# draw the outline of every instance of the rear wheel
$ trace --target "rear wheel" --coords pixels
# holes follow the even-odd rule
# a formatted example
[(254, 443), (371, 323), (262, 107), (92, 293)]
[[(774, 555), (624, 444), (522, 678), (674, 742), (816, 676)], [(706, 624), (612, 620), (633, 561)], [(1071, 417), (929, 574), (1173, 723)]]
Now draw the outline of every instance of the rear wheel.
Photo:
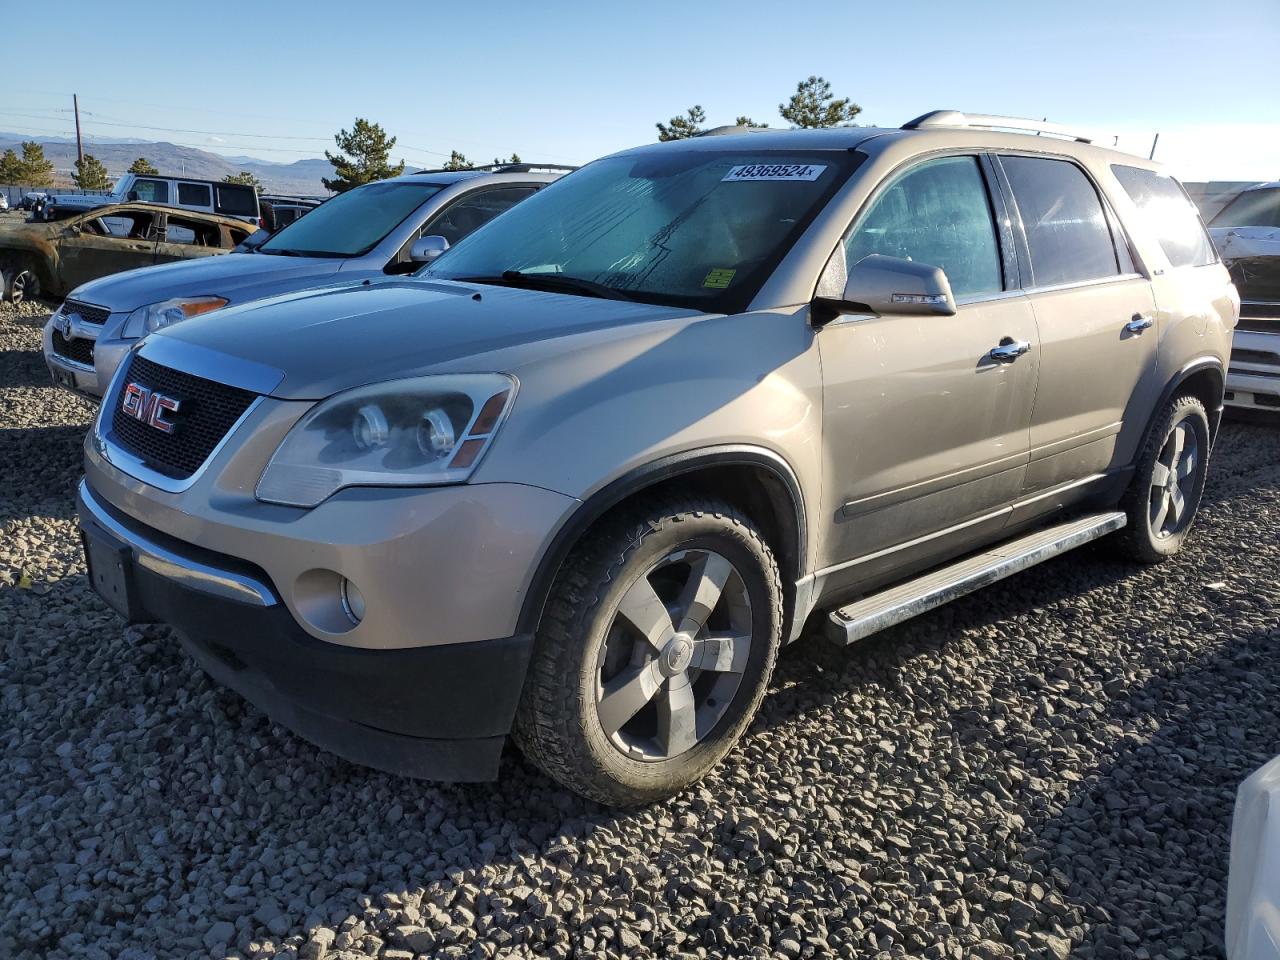
[(526, 756), (552, 777), (577, 792), (609, 804), (628, 805), (666, 798), (701, 777), (732, 748), (756, 711), (772, 671), (781, 636), (782, 602), (780, 574), (770, 549), (750, 519), (728, 504), (699, 500), (671, 507), (656, 503), (629, 509), (596, 529), (566, 563), (547, 603), (516, 721), (515, 736)]
[(1209, 423), (1203, 404), (1193, 396), (1183, 396), (1172, 400), (1162, 413), (1140, 456), (1133, 481), (1121, 505), (1128, 515), (1128, 523), (1119, 540), (1126, 553), (1141, 562), (1155, 563), (1174, 555), (1180, 550), (1193, 524), (1205, 486), (1210, 450)]

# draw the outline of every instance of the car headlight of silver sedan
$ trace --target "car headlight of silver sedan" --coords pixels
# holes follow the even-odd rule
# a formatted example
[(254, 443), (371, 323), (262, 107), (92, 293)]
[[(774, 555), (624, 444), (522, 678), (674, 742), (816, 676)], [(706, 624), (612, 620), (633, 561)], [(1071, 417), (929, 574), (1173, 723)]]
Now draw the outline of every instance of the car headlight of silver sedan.
[(192, 317), (219, 309), (228, 303), (227, 299), (215, 296), (175, 298), (143, 306), (130, 313), (123, 326), (121, 336), (125, 339), (136, 339), (162, 328)]
[(516, 379), (503, 373), (433, 375), (362, 386), (336, 395), (318, 404), (295, 424), (272, 457), (257, 484), (256, 496), (261, 501), (300, 507), (314, 507), (341, 489), (353, 486), (418, 486), (460, 483), (469, 479), (511, 408), (518, 385)]

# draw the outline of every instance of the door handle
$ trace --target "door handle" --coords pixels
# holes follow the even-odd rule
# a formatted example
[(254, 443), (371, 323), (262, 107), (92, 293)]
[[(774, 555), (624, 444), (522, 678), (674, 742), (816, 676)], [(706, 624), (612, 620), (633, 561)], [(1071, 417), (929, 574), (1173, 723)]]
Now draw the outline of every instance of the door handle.
[(1031, 344), (1025, 341), (1018, 341), (1006, 336), (1000, 344), (989, 351), (988, 356), (993, 362), (1007, 364), (1012, 363), (1031, 350)]
[(1154, 320), (1150, 317), (1137, 314), (1125, 325), (1124, 329), (1130, 333), (1140, 333), (1154, 325)]

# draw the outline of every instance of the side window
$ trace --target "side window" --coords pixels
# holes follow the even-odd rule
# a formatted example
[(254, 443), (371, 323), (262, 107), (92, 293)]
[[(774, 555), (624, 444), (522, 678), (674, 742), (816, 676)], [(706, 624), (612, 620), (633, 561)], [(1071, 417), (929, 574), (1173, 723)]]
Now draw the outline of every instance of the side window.
[(1081, 169), (1068, 160), (1003, 155), (1000, 160), (1010, 184), (1026, 233), (1034, 286), (1047, 286), (1099, 279), (1117, 275), (1120, 271), (1111, 231), (1097, 190)]
[(1000, 257), (989, 197), (977, 160), (970, 156), (940, 158), (922, 163), (896, 179), (877, 198), (845, 241), (846, 264), (851, 266), (869, 255), (878, 254), (926, 263), (944, 269), (956, 297), (994, 293), (1003, 289)]
[(1206, 265), (1216, 262), (1217, 257), (1212, 243), (1193, 204), (1175, 180), (1154, 171), (1125, 165), (1112, 165), (1112, 171), (1138, 210), (1147, 231), (1156, 238), (1173, 267)]
[(138, 201), (164, 204), (169, 202), (169, 186), (167, 182), (154, 180), (139, 179), (134, 182), (132, 190), (136, 192)]
[(421, 229), (420, 236), (443, 236), (452, 245), (481, 226), (535, 192), (535, 188), (521, 186), (477, 191), (464, 197), (448, 207)]
[(196, 206), (203, 208), (211, 208), (211, 191), (209, 186), (202, 184), (184, 183), (180, 182), (177, 186), (178, 201), (179, 205)]
[(190, 220), (179, 217), (169, 216), (166, 229), (166, 242), (206, 247), (220, 247), (219, 227), (196, 220)]
[(111, 216), (100, 218), (97, 222), (105, 229), (105, 235), (119, 239), (140, 240), (153, 240), (156, 236), (154, 215), (140, 211), (121, 211)]

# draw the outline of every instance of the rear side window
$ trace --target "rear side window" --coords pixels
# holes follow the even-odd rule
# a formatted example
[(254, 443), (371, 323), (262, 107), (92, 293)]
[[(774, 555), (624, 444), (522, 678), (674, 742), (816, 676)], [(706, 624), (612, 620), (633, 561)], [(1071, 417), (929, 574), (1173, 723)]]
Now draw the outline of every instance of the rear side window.
[(1138, 210), (1146, 229), (1156, 238), (1173, 267), (1206, 265), (1217, 261), (1214, 248), (1194, 205), (1172, 178), (1153, 171), (1124, 165), (1112, 165), (1112, 171)]
[(253, 188), (240, 185), (215, 185), (216, 200), (215, 211), (231, 216), (242, 216), (255, 217), (259, 215), (256, 193)]
[(1280, 227), (1280, 188), (1264, 188), (1244, 191), (1228, 203), (1213, 219), (1211, 225), (1216, 228), (1259, 227)]
[(878, 254), (916, 261), (944, 269), (956, 297), (993, 293), (1002, 290), (1001, 263), (987, 189), (975, 157), (965, 156), (931, 160), (909, 170), (880, 194), (845, 242), (846, 263), (851, 266), (869, 255)]
[(207, 208), (211, 207), (211, 193), (209, 185), (186, 183), (177, 184), (178, 201), (179, 205), (197, 206)]
[(1081, 282), (1115, 276), (1120, 272), (1112, 234), (1096, 188), (1079, 167), (1066, 160), (1002, 155), (1000, 160), (1010, 184), (1026, 232), (1034, 286), (1045, 286)]

